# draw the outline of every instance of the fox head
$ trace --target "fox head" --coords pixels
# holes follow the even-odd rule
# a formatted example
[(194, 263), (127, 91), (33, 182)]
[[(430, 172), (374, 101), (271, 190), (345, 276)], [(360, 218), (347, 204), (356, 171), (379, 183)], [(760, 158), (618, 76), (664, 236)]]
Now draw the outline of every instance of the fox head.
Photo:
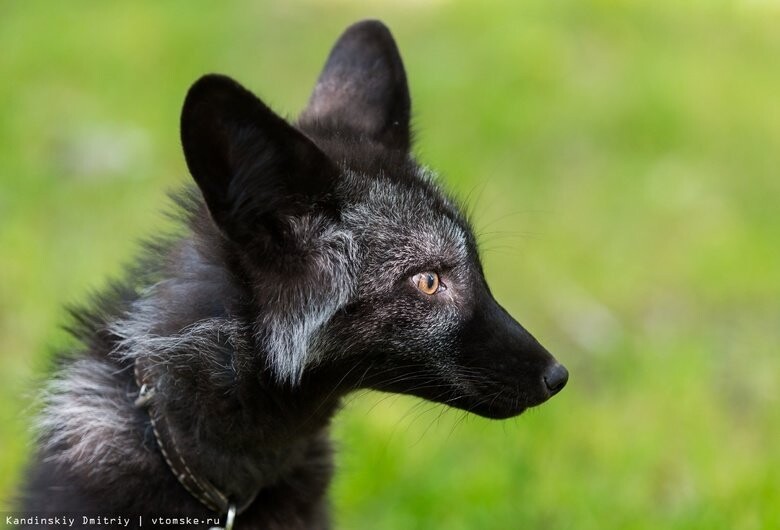
[(326, 377), (336, 384), (411, 394), (494, 418), (510, 417), (546, 400), (564, 387), (569, 373), (495, 300), (485, 279), (472, 229), (456, 203), (440, 190), (432, 173), (416, 163), (411, 153), (410, 98), (403, 64), (390, 32), (380, 22), (368, 21), (352, 25), (335, 44), (308, 104), (296, 122), (288, 123), (235, 81), (220, 75), (207, 75), (194, 84), (186, 97), (181, 118), (182, 144), (188, 168), (197, 183), (231, 269), (232, 282), (242, 293), (242, 312), (252, 327), (254, 354), (277, 384), (295, 386)]

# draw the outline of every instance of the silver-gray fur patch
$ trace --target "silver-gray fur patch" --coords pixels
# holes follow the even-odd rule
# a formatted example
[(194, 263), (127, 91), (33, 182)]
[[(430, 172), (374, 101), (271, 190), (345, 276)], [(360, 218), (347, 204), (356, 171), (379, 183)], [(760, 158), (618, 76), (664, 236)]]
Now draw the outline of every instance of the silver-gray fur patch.
[[(142, 435), (133, 424), (134, 415), (132, 402), (126, 394), (126, 389), (117, 386), (115, 373), (116, 367), (109, 362), (88, 358), (74, 362), (49, 383), (43, 395), (44, 408), (36, 425), (41, 446), (50, 454), (49, 460), (89, 474), (98, 474), (106, 467), (122, 466), (128, 459), (128, 452), (142, 444), (128, 445), (127, 441)], [(144, 458), (134, 459), (141, 464)]]
[(317, 334), (333, 315), (350, 300), (354, 292), (354, 274), (358, 267), (358, 251), (356, 243), (351, 233), (327, 224), (319, 218), (307, 216), (291, 220), (291, 226), (300, 245), (307, 250), (306, 267), (317, 278), (317, 285), (300, 288), (298, 278), (291, 277), (273, 287), (278, 291), (269, 293), (268, 305), (262, 313), (262, 319), (257, 322), (256, 335), (265, 348), (269, 363), (281, 381), (298, 382), (307, 366), (316, 365), (321, 359), (321, 350)]

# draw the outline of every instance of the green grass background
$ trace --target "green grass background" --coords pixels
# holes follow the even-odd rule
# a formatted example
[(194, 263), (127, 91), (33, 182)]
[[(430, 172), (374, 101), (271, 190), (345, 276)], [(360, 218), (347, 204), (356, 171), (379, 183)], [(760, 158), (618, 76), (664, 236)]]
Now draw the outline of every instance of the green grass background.
[(12, 497), (30, 448), (28, 425), (35, 382), (45, 374), (51, 351), (65, 342), (63, 304), (82, 300), (132, 259), (137, 239), (161, 229), (165, 192), (188, 179), (178, 143), (178, 114), (186, 89), (201, 73), (216, 71), (234, 75), (280, 112), (292, 117), (302, 108), (332, 42), (346, 25), (360, 18), (380, 17), (392, 28), (405, 59), (414, 102), (419, 158), (439, 170), (447, 186), (472, 202), (489, 280), (499, 300), (569, 367), (572, 379), (561, 396), (513, 421), (493, 422), (412, 399), (368, 393), (353, 397), (335, 422), (339, 473), (331, 494), (337, 529), (513, 529), (780, 529), (780, 4), (771, 0), (663, 2), (548, 0), (458, 3), (441, 0), (257, 2), (126, 1), (4, 2), (0, 4), (0, 501)]

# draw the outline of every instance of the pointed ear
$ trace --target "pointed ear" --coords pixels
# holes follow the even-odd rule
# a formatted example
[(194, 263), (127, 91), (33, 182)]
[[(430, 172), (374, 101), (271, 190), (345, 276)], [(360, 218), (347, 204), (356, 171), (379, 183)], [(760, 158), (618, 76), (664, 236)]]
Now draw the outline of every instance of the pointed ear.
[(250, 244), (263, 234), (274, 234), (274, 221), (281, 214), (292, 214), (327, 203), (338, 172), (333, 163), (313, 142), (274, 113), (255, 96), (232, 79), (218, 75), (207, 75), (198, 80), (189, 90), (184, 103), (181, 119), (181, 138), (185, 157), (189, 170), (202, 192), (207, 206), (215, 222), (227, 237), (242, 245)]
[(348, 28), (335, 44), (316, 85), (307, 107), (301, 115), (301, 122), (319, 122), (339, 128), (348, 128), (358, 134), (396, 149), (408, 150), (410, 143), (410, 99), (405, 71), (398, 49), (388, 28), (380, 21), (366, 20), (355, 24)]

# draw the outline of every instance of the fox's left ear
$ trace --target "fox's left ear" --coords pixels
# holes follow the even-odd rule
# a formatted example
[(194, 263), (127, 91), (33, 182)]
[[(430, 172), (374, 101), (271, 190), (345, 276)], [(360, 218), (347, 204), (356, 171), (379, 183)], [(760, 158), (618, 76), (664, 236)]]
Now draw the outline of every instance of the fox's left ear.
[(353, 25), (346, 30), (335, 44), (314, 89), (307, 107), (300, 116), (301, 123), (318, 122), (351, 132), (394, 149), (408, 150), (410, 145), (410, 99), (405, 71), (398, 49), (390, 32), (384, 24), (375, 20), (366, 20)]
[(231, 79), (220, 75), (206, 75), (196, 82), (187, 93), (181, 116), (181, 140), (188, 168), (202, 192), (211, 216), (224, 234), (236, 243), (245, 246), (280, 237), (281, 216), (309, 211), (313, 208), (323, 208), (333, 211), (332, 194), (338, 171), (332, 161), (308, 138), (272, 111), (253, 94)]

